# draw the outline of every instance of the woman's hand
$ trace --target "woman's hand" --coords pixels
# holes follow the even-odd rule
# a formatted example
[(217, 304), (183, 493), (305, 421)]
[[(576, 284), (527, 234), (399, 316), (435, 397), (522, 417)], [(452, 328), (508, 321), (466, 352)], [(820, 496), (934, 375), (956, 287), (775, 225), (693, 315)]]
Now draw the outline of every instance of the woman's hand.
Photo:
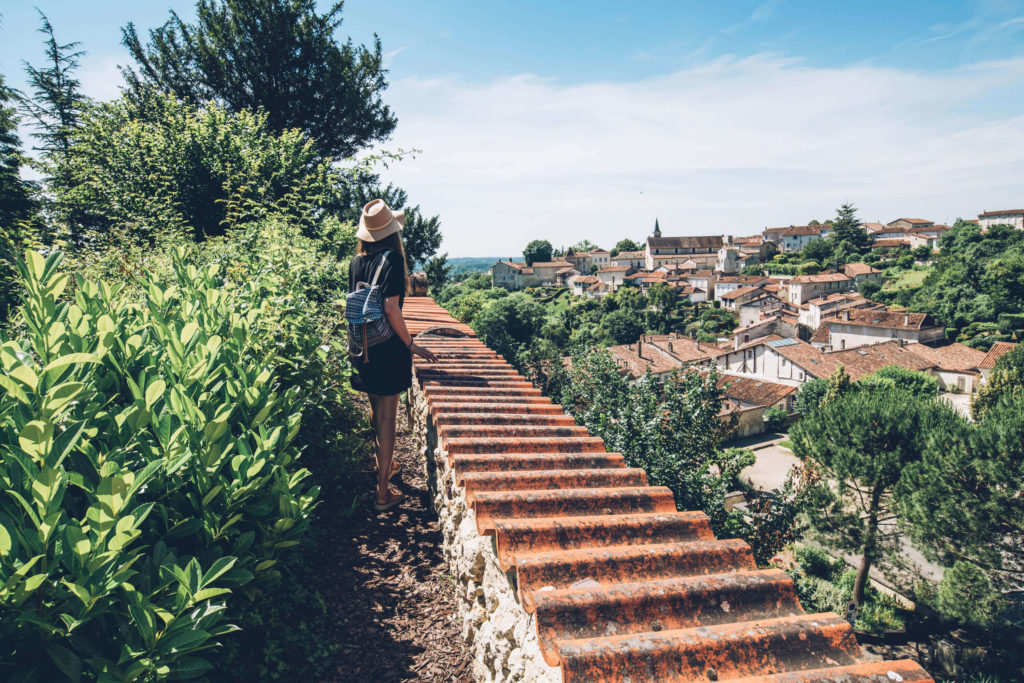
[(429, 350), (414, 343), (411, 343), (408, 348), (412, 353), (421, 357), (432, 363), (438, 360), (435, 354)]

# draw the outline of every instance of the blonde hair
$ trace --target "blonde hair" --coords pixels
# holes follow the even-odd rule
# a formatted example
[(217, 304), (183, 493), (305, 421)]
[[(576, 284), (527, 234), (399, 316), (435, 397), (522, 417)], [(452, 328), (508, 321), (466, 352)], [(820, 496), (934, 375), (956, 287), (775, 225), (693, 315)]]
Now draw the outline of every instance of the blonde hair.
[(390, 250), (398, 252), (401, 256), (403, 269), (403, 276), (405, 284), (404, 289), (404, 294), (409, 295), (411, 291), (410, 279), (408, 271), (408, 265), (399, 231), (392, 234), (380, 240), (372, 242), (368, 242), (363, 240), (358, 240), (357, 254), (364, 256), (369, 256), (384, 250)]

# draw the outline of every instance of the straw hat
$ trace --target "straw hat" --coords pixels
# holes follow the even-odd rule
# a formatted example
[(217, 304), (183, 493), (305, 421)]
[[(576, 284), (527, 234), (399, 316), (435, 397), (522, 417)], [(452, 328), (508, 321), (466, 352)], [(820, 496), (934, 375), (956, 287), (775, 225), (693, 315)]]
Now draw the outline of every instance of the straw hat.
[(375, 242), (401, 230), (404, 226), (405, 218), (403, 211), (392, 211), (382, 199), (375, 199), (366, 204), (363, 208), (356, 236), (366, 242)]

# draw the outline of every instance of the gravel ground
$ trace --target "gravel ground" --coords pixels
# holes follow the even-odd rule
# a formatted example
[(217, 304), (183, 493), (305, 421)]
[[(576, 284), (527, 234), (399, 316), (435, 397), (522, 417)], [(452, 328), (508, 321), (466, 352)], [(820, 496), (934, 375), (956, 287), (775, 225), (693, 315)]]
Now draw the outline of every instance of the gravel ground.
[[(319, 588), (331, 612), (337, 615), (334, 637), (340, 648), (335, 668), (337, 681), (456, 681), (460, 683), (472, 681), (469, 655), (455, 617), (454, 582), (447, 573), (441, 550), (442, 538), (426, 485), (423, 458), (414, 454), (404, 406), (400, 405), (396, 456), (403, 466), (402, 474), (392, 482), (407, 495), (401, 506), (385, 513), (375, 512), (372, 495), (376, 475), (369, 462), (356, 480), (365, 490), (350, 520), (339, 514), (334, 543), (322, 543), (318, 560), (323, 569), (324, 584)], [(343, 491), (335, 501), (326, 492), (324, 505), (347, 510), (352, 493)]]

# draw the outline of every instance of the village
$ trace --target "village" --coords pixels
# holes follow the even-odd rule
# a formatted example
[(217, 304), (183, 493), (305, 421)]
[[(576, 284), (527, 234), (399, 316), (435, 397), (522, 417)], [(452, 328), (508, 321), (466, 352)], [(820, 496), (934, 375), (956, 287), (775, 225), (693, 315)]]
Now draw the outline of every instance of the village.
[[(513, 291), (535, 287), (563, 287), (577, 296), (598, 299), (627, 286), (646, 293), (656, 284), (667, 285), (679, 300), (723, 309), (735, 314), (736, 328), (713, 343), (680, 333), (642, 334), (635, 342), (607, 347), (622, 371), (637, 380), (649, 372), (660, 379), (685, 366), (717, 367), (727, 400), (724, 417), (735, 416), (734, 438), (746, 438), (769, 432), (783, 421), (771, 414), (792, 413), (797, 392), (807, 381), (829, 378), (841, 365), (855, 382), (891, 365), (934, 376), (944, 397), (969, 417), (969, 397), (983, 383), (999, 358), (1015, 346), (1010, 342), (996, 342), (986, 351), (946, 340), (944, 323), (927, 314), (891, 309), (861, 293), (865, 283), (883, 283), (883, 269), (858, 261), (808, 274), (772, 275), (764, 266), (778, 254), (793, 254), (830, 235), (832, 223), (766, 228), (756, 236), (664, 236), (657, 220), (642, 250), (611, 252), (600, 248), (576, 252), (571, 247), (553, 261), (531, 263), (499, 261), (490, 269), (494, 286)], [(919, 218), (899, 218), (887, 223), (862, 223), (875, 252), (937, 251), (950, 226)], [(982, 212), (974, 222), (983, 230), (1000, 223), (1024, 230), (1024, 210)], [(781, 483), (780, 476), (772, 476), (769, 483)]]

